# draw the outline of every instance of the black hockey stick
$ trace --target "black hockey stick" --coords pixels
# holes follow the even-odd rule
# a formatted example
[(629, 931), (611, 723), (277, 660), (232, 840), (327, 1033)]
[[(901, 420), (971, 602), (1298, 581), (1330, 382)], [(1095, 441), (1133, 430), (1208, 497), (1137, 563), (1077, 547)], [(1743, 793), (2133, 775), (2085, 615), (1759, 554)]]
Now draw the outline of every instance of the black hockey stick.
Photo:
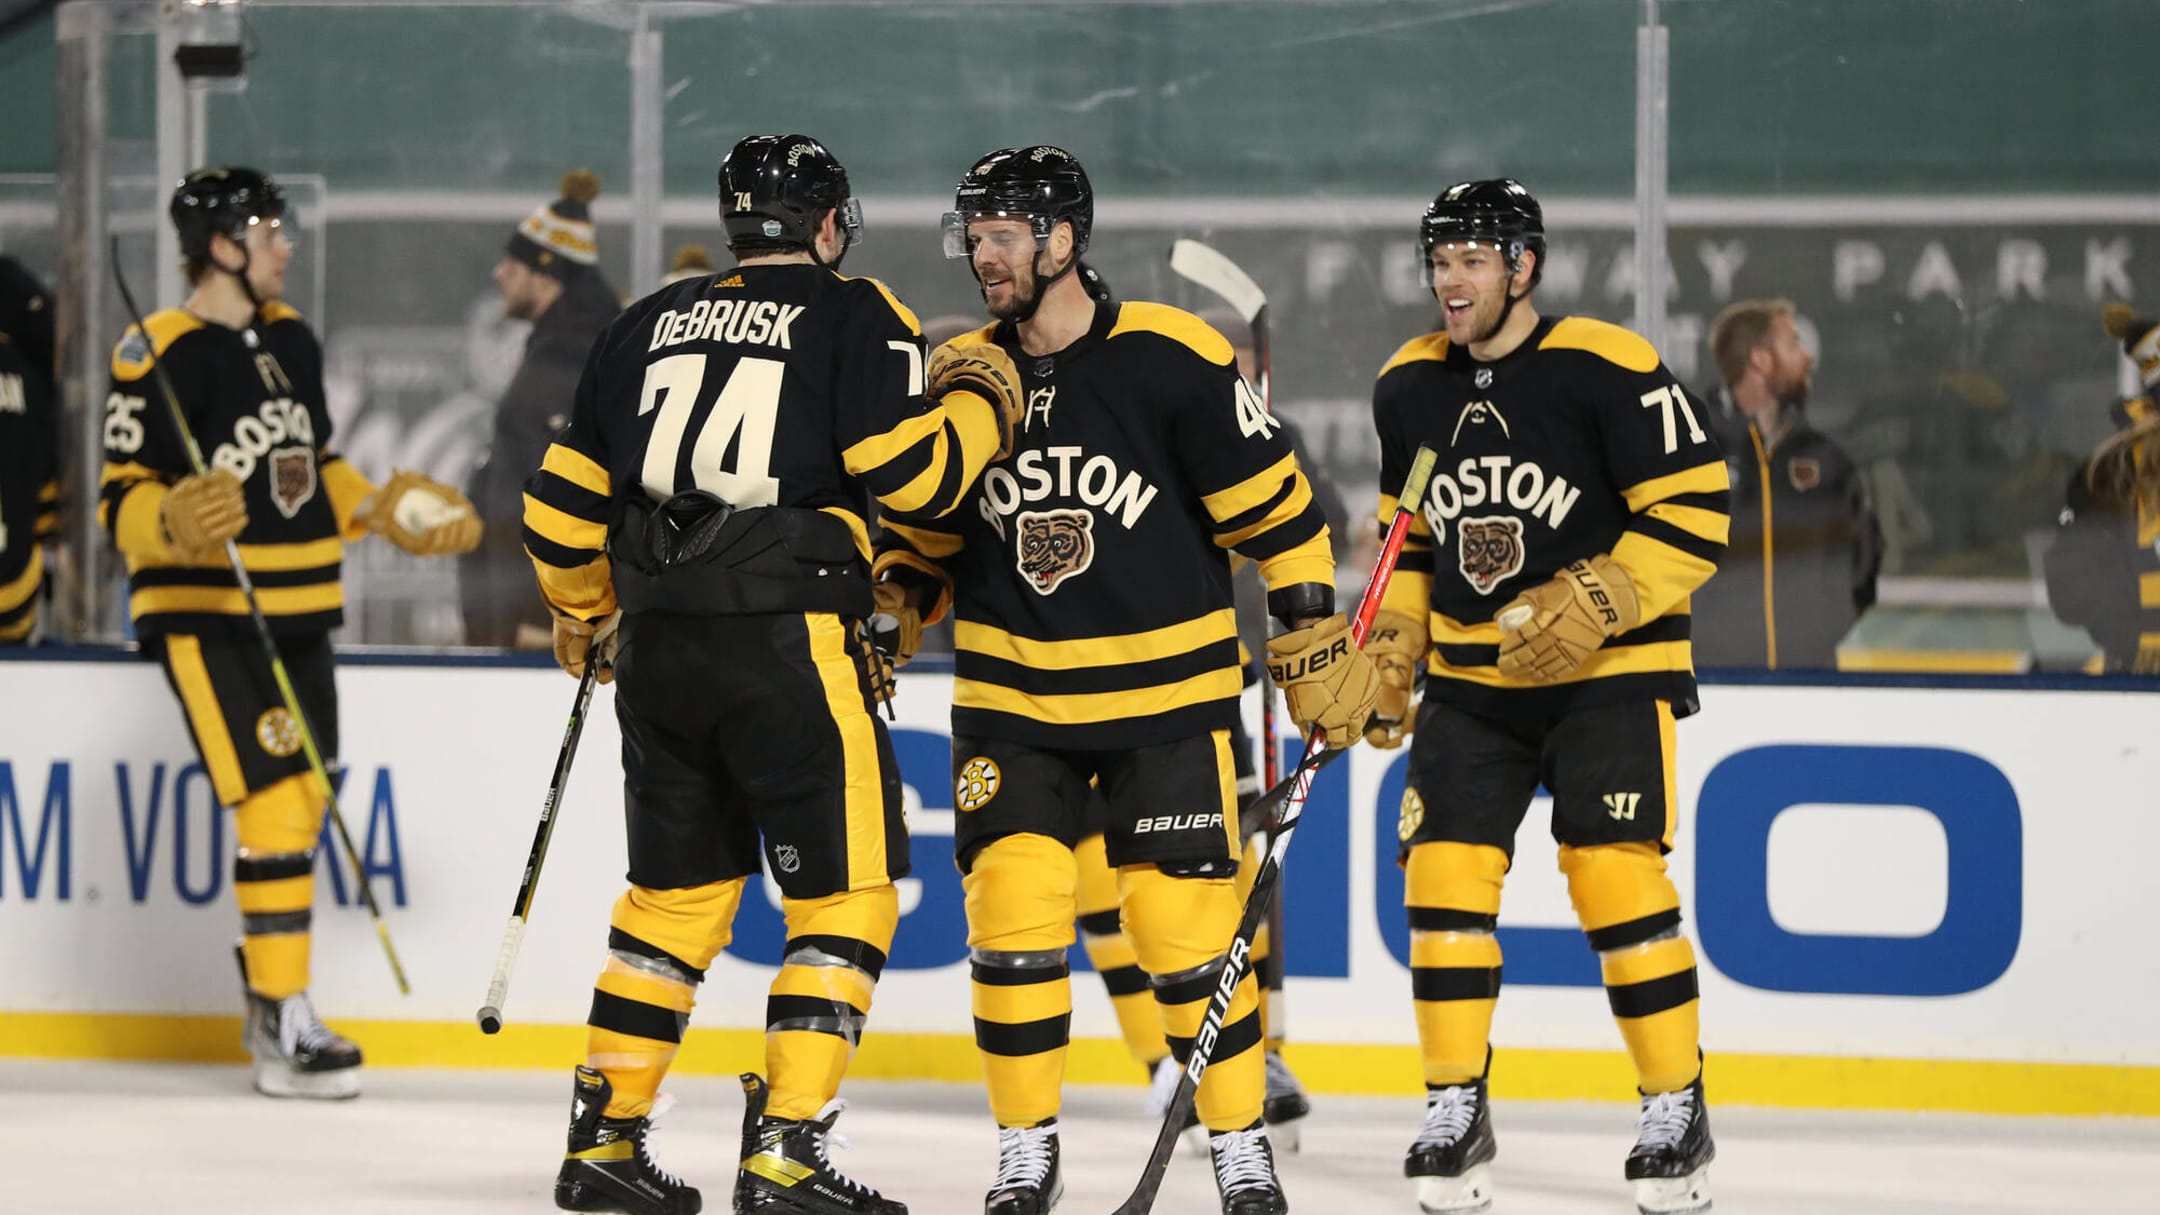
[(540, 818), (483, 1005), (475, 1015), (482, 1033), (493, 1035), (502, 1027), (502, 1008), (551, 837), (561, 800), (576, 753), (601, 662), (597, 652), (589, 651), (543, 805)]
[[(297, 729), (309, 766), (322, 788), (329, 820), (352, 865), (356, 882), (401, 994), (411, 994), (409, 985), (371, 887), (362, 855), (355, 846), (339, 807), (336, 790), (259, 603), (256, 590), (234, 539), (230, 538), (224, 544), (225, 555), (246, 602), (255, 631), (284, 704)], [(147, 324), (129, 288), (120, 265), (120, 241), (116, 235), (110, 245), (113, 274), (125, 306), (148, 351), (154, 377), (185, 450), (193, 474), (201, 475), (209, 471), (199, 446), (148, 331)]]
[[(1144, 1215), (1151, 1210), (1176, 1144), (1226, 1020), (1236, 988), (1250, 968), (1250, 945), (1273, 894), (1286, 853), (1318, 767), (1315, 761), (1327, 746), (1319, 731), (1308, 741), (1295, 786), (1281, 808), (1268, 851), (1242, 914), (1238, 930), (1224, 956), (1217, 982), (1148, 1161), (1135, 1189), (1114, 1215)], [(1357, 607), (1351, 630), (1352, 645), (1361, 645), (1381, 602), (1422, 499), (1436, 458), (1431, 448), (1418, 449), (1373, 573)]]

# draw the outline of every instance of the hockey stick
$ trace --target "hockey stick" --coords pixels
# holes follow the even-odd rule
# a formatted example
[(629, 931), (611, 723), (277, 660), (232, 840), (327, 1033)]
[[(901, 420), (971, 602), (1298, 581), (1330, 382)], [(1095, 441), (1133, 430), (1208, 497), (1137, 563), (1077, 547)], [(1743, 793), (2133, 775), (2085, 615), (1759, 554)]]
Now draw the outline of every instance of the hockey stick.
[[(1235, 990), (1250, 967), (1250, 944), (1271, 898), (1318, 765), (1317, 758), (1327, 747), (1323, 735), (1317, 730), (1307, 744), (1294, 788), (1284, 803), (1268, 851), (1244, 909), (1238, 930), (1223, 958), (1220, 975), (1145, 1168), (1134, 1191), (1114, 1215), (1144, 1215), (1151, 1210), (1202, 1077), (1220, 1037)], [(1358, 603), (1351, 630), (1352, 645), (1361, 645), (1381, 602), (1420, 503), (1437, 456), (1429, 447), (1418, 449), (1371, 579)]]
[[(1169, 264), (1176, 274), (1214, 293), (1230, 304), (1250, 329), (1262, 412), (1272, 417), (1271, 372), (1271, 348), (1267, 298), (1264, 290), (1237, 264), (1212, 246), (1190, 239), (1175, 240), (1169, 252)], [(1276, 694), (1263, 661), (1258, 677), (1261, 711), (1262, 778), (1271, 794), (1282, 780)], [(1284, 960), (1283, 899), (1272, 900), (1267, 923), (1272, 954), (1278, 965)], [(1280, 999), (1274, 999), (1267, 1018), (1272, 1029), (1279, 1035), (1286, 1024)], [(1255, 815), (1248, 811), (1240, 817), (1247, 822), (1257, 821), (1266, 829), (1268, 814)]]
[[(259, 603), (257, 593), (234, 538), (225, 540), (224, 552), (249, 609), (251, 620), (285, 707), (296, 726), (309, 766), (322, 788), (328, 817), (350, 861), (361, 897), (381, 943), (400, 993), (410, 995), (410, 987), (370, 885), (362, 855), (355, 847), (339, 806), (336, 790)], [(128, 314), (144, 340), (157, 384), (187, 455), (192, 472), (200, 476), (209, 470), (148, 330), (148, 326), (121, 271), (119, 238), (115, 236), (110, 247), (114, 277)]]
[(503, 1004), (537, 886), (537, 880), (547, 852), (556, 817), (585, 722), (601, 662), (596, 654), (589, 654), (543, 804), (540, 818), (483, 1005), (475, 1014), (481, 1032), (492, 1035), (501, 1029)]

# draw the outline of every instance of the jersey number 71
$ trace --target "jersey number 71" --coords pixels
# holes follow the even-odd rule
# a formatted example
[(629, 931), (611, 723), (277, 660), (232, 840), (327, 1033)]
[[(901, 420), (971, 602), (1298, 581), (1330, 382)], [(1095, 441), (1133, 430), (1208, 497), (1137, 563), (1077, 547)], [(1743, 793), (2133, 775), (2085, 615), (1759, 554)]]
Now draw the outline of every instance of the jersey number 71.
[(1688, 403), (1683, 390), (1674, 385), (1643, 394), (1640, 399), (1644, 408), (1662, 408), (1664, 451), (1668, 455), (1677, 451), (1678, 437), (1676, 413), (1685, 420), (1690, 444), (1704, 443), (1705, 435)]

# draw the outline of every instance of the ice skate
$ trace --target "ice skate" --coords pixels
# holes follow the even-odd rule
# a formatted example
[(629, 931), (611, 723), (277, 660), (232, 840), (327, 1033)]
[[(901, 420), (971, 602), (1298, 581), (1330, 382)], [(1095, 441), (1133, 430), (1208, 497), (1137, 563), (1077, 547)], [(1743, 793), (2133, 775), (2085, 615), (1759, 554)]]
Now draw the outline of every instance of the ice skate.
[[(1185, 1068), (1172, 1056), (1164, 1056), (1153, 1065), (1151, 1088), (1145, 1109), (1147, 1117), (1159, 1123), (1166, 1115)], [(1180, 1133), (1183, 1144), (1192, 1155), (1205, 1157), (1208, 1153), (1207, 1133), (1199, 1121), (1196, 1109), (1189, 1107)]]
[(1404, 1162), (1404, 1174), (1416, 1182), (1419, 1205), (1426, 1215), (1451, 1215), (1488, 1210), (1493, 1203), (1488, 1164), (1497, 1154), (1491, 1125), (1486, 1082), (1483, 1077), (1467, 1084), (1428, 1089), (1424, 1123)]
[(1266, 1093), (1263, 1115), (1274, 1150), (1285, 1153), (1298, 1153), (1301, 1141), (1300, 1126), (1312, 1108), (1297, 1078), (1277, 1051), (1268, 1051), (1265, 1056), (1266, 1078)]
[(565, 1156), (556, 1181), (555, 1200), (559, 1209), (586, 1212), (610, 1212), (619, 1215), (696, 1215), (702, 1208), (700, 1192), (657, 1166), (649, 1153), (648, 1136), (653, 1126), (650, 1117), (611, 1118), (604, 1115), (612, 1090), (605, 1075), (581, 1064), (575, 1072), (571, 1121)]
[(1049, 1215), (1063, 1195), (1058, 1128), (1054, 1118), (1028, 1128), (1000, 1128), (998, 1169), (985, 1200), (985, 1215)]
[(828, 1139), (841, 1144), (831, 1129), (846, 1103), (836, 1100), (829, 1103), (817, 1118), (797, 1121), (763, 1116), (770, 1090), (760, 1076), (745, 1074), (740, 1077), (746, 1096), (742, 1159), (734, 1194), (736, 1215), (907, 1215), (906, 1205), (888, 1199), (835, 1169), (826, 1157)]
[[(242, 1043), (253, 1058), (253, 1087), (268, 1096), (320, 1099), (345, 1099), (357, 1096), (362, 1052), (357, 1045), (323, 1025), (305, 992), (274, 1000), (245, 988), (246, 1012)], [(245, 956), (240, 963), (245, 987)]]
[(1223, 1215), (1285, 1215), (1289, 1207), (1275, 1173), (1273, 1154), (1264, 1120), (1242, 1130), (1210, 1133), (1208, 1143), (1213, 1162)]
[(1642, 1095), (1637, 1142), (1626, 1159), (1625, 1175), (1634, 1185), (1637, 1206), (1642, 1215), (1690, 1215), (1712, 1209), (1706, 1172), (1716, 1153), (1708, 1126), (1701, 1075), (1687, 1088), (1669, 1093)]

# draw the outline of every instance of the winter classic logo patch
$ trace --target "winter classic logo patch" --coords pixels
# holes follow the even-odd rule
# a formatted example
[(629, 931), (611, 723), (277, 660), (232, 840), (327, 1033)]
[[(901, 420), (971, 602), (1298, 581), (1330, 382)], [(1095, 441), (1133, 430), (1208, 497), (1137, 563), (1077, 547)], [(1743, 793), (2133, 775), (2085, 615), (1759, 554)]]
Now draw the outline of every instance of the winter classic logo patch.
[(994, 799), (1000, 784), (1000, 772), (995, 762), (986, 757), (978, 756), (969, 760), (963, 767), (955, 785), (955, 806), (962, 811), (975, 811)]
[(1094, 543), (1092, 535), (1093, 513), (1083, 509), (1064, 509), (1044, 512), (1023, 512), (1017, 516), (1019, 533), (1016, 566), (1033, 590), (1045, 596), (1053, 593), (1062, 582), (1085, 571), (1092, 562)]
[(1462, 519), (1458, 528), (1459, 570), (1479, 594), (1490, 594), (1498, 583), (1520, 572), (1524, 565), (1523, 526), (1521, 519), (1511, 516)]

